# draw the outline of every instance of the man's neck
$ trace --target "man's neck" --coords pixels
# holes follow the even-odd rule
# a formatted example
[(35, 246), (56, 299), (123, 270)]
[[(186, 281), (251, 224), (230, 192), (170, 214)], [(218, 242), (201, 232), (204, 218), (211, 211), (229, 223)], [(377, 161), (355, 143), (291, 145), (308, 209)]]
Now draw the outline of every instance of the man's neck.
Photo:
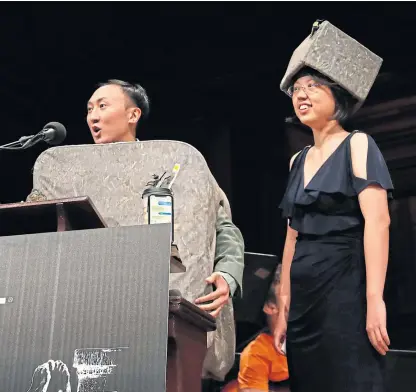
[(118, 142), (133, 142), (137, 140), (135, 136), (136, 135), (132, 135), (131, 134), (127, 135), (119, 140), (115, 141)]

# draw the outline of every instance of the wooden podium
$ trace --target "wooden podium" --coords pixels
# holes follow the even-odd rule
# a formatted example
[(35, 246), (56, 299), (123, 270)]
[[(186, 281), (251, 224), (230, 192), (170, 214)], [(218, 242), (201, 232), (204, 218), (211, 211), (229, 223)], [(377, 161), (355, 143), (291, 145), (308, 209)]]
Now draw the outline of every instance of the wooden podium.
[[(24, 203), (17, 203), (0, 205), (0, 236), (32, 234), (38, 233), (55, 232), (103, 228), (108, 227), (91, 201), (88, 197), (79, 197), (56, 200)], [(171, 249), (170, 272), (175, 273), (186, 272), (186, 267), (182, 265), (176, 245), (172, 245)]]
[(215, 319), (209, 314), (182, 298), (179, 291), (173, 290), (169, 292), (168, 350), (167, 373), (167, 392), (201, 392), (201, 377), (203, 364), (207, 349), (207, 332), (215, 330), (216, 326)]
[[(207, 348), (207, 332), (215, 330), (215, 319), (206, 312), (202, 311), (196, 306), (181, 297), (180, 292), (172, 289), (169, 293), (168, 344), (166, 391), (171, 392), (200, 392), (202, 368)], [(37, 202), (0, 205), (0, 237), (83, 230), (94, 229), (103, 229), (107, 227), (104, 221), (88, 197), (78, 197), (80, 198), (63, 199)], [(181, 273), (187, 271), (181, 262), (176, 246), (171, 246), (170, 273)]]

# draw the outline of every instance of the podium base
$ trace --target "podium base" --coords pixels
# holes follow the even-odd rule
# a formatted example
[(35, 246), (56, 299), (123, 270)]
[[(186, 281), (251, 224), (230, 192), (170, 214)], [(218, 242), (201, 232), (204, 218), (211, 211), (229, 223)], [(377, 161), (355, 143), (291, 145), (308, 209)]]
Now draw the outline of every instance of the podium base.
[(201, 310), (196, 306), (183, 298), (177, 290), (170, 290), (169, 295), (168, 347), (167, 376), (167, 392), (201, 392), (202, 379), (201, 379), (204, 360), (207, 350), (207, 332), (216, 330), (216, 321), (210, 314)]

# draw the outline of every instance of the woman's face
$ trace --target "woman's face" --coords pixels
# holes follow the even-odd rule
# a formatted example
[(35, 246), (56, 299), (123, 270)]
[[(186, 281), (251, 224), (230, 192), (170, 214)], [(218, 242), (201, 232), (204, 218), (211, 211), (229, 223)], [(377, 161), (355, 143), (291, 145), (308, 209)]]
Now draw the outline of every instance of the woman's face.
[(304, 76), (298, 79), (297, 79), (292, 88), (292, 102), (296, 115), (302, 123), (312, 128), (316, 128), (323, 127), (328, 122), (329, 122), (335, 111), (335, 100), (329, 87), (318, 83), (310, 76)]

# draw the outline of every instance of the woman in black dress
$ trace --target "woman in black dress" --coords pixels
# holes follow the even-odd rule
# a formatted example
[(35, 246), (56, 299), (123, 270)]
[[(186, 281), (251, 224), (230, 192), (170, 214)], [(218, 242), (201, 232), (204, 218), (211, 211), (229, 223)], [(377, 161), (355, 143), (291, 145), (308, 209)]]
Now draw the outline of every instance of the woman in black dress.
[(388, 258), (390, 216), (387, 203), (393, 188), (386, 164), (380, 151), (371, 137), (359, 131), (347, 132), (342, 125), (357, 103), (350, 93), (312, 68), (304, 68), (290, 80), (289, 89), (296, 117), (313, 132), (314, 144), (295, 154), (290, 161), (290, 173), (287, 189), (280, 207), (288, 221), (287, 234), (282, 263), (282, 280), (279, 295), (281, 307), (280, 318), (275, 333), (275, 340), (278, 351), (282, 352), (282, 343), (286, 337), (291, 388), (291, 392), (384, 392), (383, 361), (390, 343), (386, 327), (386, 310), (383, 294)]

